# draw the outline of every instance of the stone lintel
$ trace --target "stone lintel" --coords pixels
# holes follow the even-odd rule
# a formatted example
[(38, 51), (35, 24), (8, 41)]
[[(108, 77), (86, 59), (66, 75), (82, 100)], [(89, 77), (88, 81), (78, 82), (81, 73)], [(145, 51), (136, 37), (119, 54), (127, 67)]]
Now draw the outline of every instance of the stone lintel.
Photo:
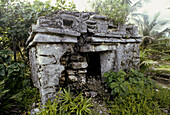
[(89, 37), (91, 38), (87, 38), (93, 43), (137, 43), (143, 41), (140, 39), (125, 39), (111, 38), (107, 38), (93, 37)]
[(35, 35), (33, 41), (29, 43), (28, 47), (29, 45), (29, 47), (35, 44), (36, 43), (77, 43), (78, 41), (77, 42), (77, 37), (69, 36), (62, 36), (64, 37), (54, 35), (50, 35), (38, 33), (38, 34)]
[(108, 33), (110, 34), (104, 33), (95, 33), (94, 36), (107, 37), (113, 37), (118, 38), (122, 38), (122, 34), (121, 36), (120, 34), (116, 32), (114, 33)]
[(96, 52), (105, 51), (109, 51), (116, 50), (116, 46), (112, 44), (112, 45), (103, 44), (101, 45), (102, 44), (98, 45), (93, 45), (95, 44), (91, 45), (89, 44), (80, 48), (80, 52)]
[(90, 17), (94, 19), (104, 20), (108, 17), (100, 15), (99, 15), (94, 15)]
[(137, 42), (142, 42), (142, 39), (136, 39)]
[(129, 43), (135, 43), (137, 41), (134, 39), (126, 39), (126, 42)]
[(58, 34), (62, 34), (72, 36), (76, 36), (76, 37), (80, 36), (81, 33), (76, 31), (74, 31), (70, 29), (62, 29), (58, 28), (46, 27), (39, 27), (35, 25), (32, 25), (32, 31), (38, 33), (49, 33)]

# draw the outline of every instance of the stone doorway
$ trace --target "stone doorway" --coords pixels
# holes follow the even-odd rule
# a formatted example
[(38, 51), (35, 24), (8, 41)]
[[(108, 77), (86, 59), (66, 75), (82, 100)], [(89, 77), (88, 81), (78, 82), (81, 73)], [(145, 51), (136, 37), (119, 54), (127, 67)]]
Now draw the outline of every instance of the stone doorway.
[(90, 76), (96, 77), (101, 76), (101, 70), (100, 57), (100, 53), (96, 52), (92, 52), (94, 53), (87, 53), (87, 61), (88, 65), (87, 70), (87, 77)]

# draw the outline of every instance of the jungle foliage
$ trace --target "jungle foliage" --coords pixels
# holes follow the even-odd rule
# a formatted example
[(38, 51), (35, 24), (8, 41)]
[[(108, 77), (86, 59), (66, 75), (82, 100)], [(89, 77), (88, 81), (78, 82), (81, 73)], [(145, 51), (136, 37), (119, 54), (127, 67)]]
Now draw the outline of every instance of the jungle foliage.
[(50, 0), (46, 1), (45, 3), (41, 1), (37, 0), (35, 0), (32, 4), (28, 1), (26, 1), (26, 0), (22, 2), (19, 0), (0, 0), (0, 44), (1, 42), (0, 47), (1, 49), (5, 49), (9, 48), (13, 50), (14, 52), (14, 58), (15, 62), (17, 59), (16, 55), (16, 51), (20, 52), (20, 56), (21, 56), (23, 60), (26, 60), (25, 54), (26, 50), (25, 47), (25, 42), (29, 35), (28, 33), (30, 28), (32, 24), (36, 23), (36, 20), (41, 16), (49, 16), (54, 13), (55, 13), (56, 10), (75, 10), (75, 4), (71, 2), (67, 5), (66, 4), (66, 0), (56, 0), (56, 3), (53, 7), (51, 4)]
[(20, 114), (29, 109), (31, 109), (31, 107), (33, 103), (38, 101), (39, 97), (39, 91), (35, 88), (33, 86), (30, 76), (30, 69), (28, 65), (28, 60), (25, 42), (29, 35), (29, 30), (31, 25), (35, 23), (39, 16), (49, 16), (54, 13), (55, 13), (56, 10), (75, 10), (75, 4), (71, 2), (68, 4), (66, 4), (66, 0), (56, 0), (56, 4), (53, 6), (51, 5), (50, 0), (44, 2), (37, 0), (36, 0), (32, 3), (26, 0), (23, 1), (19, 0), (0, 0), (0, 92), (0, 114)]
[(110, 99), (105, 102), (108, 104), (109, 113), (112, 115), (118, 115), (125, 114), (130, 115), (137, 114), (141, 115), (146, 114), (168, 114), (163, 111), (164, 110), (168, 110), (170, 102), (170, 90), (168, 89), (164, 89), (154, 83), (150, 78), (145, 76), (140, 72), (136, 70), (131, 69), (129, 72), (125, 72), (121, 70), (122, 71), (117, 72), (109, 71), (111, 72), (107, 72), (103, 75), (106, 77), (106, 82), (110, 90), (111, 95), (112, 95)]
[(151, 0), (138, 0), (135, 2), (132, 0), (95, 0), (92, 2), (90, 2), (91, 4), (92, 11), (94, 11), (102, 15), (104, 15), (114, 20), (114, 24), (123, 24), (129, 20), (129, 17), (127, 16), (131, 15), (131, 13), (135, 11), (139, 8), (142, 7), (143, 2), (148, 2)]
[(29, 67), (22, 62), (16, 62), (12, 61), (12, 52), (8, 50), (0, 50), (0, 76), (1, 86), (0, 90), (3, 91), (0, 93), (2, 93), (0, 97), (0, 113), (3, 114), (19, 113), (25, 110), (30, 108), (32, 103), (37, 101), (36, 100), (39, 98), (39, 94), (37, 89), (32, 87), (31, 81), (30, 78), (30, 72)]
[(63, 89), (63, 92), (61, 89), (57, 94), (57, 95), (54, 101), (51, 102), (50, 99), (45, 106), (45, 108), (41, 108), (39, 113), (36, 114), (41, 115), (74, 115), (72, 114), (77, 115), (87, 115), (91, 114), (91, 109), (93, 106), (91, 102), (90, 103), (91, 98), (88, 99), (83, 97), (83, 93), (79, 93), (78, 95), (73, 95), (70, 91), (70, 89), (66, 90), (67, 89)]

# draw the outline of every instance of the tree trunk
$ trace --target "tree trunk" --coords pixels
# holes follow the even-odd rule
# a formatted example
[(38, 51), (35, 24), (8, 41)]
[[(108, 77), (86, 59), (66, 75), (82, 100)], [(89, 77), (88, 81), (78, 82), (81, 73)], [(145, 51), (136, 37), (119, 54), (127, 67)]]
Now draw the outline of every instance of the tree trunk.
[(13, 38), (13, 48), (14, 58), (15, 63), (16, 61), (16, 41), (14, 37)]

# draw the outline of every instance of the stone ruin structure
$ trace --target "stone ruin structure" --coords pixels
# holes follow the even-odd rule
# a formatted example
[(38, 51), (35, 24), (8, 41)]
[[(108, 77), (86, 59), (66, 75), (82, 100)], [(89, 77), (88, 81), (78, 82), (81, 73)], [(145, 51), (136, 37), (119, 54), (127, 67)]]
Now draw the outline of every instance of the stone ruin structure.
[(108, 92), (105, 88), (103, 74), (104, 73), (111, 70), (118, 71), (121, 69), (123, 70), (127, 70), (131, 68), (137, 69), (139, 65), (139, 44), (141, 41), (140, 37), (137, 32), (137, 26), (130, 26), (122, 24), (115, 25), (113, 20), (109, 19), (105, 16), (98, 15), (94, 13), (90, 12), (84, 12), (58, 11), (53, 15), (49, 17), (43, 16), (38, 19), (36, 25), (32, 25), (30, 35), (26, 43), (28, 47), (29, 51), (29, 56), (31, 67), (33, 84), (39, 89), (41, 96), (42, 101), (45, 105), (47, 99), (55, 97), (56, 93), (60, 87), (69, 87), (73, 90), (82, 90), (86, 96), (103, 96), (105, 92)]

